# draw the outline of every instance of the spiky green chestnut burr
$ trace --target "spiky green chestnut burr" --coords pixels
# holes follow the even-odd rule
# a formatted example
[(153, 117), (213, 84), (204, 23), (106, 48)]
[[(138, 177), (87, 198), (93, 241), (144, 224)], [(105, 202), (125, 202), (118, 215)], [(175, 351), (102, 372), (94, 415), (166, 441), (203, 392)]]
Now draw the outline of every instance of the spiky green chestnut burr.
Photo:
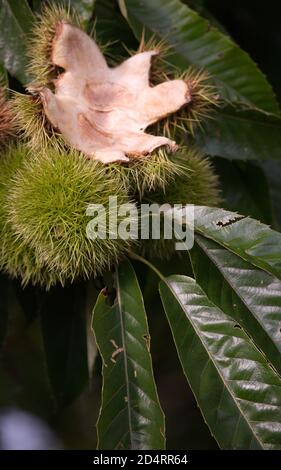
[[(174, 164), (169, 161), (168, 155), (171, 149), (175, 151), (176, 145), (172, 138), (177, 135), (177, 130), (192, 130), (194, 121), (199, 120), (214, 101), (211, 89), (206, 83), (206, 74), (189, 71), (183, 74), (166, 61), (167, 49), (166, 44), (141, 41), (139, 52), (118, 66), (109, 69), (103, 56), (97, 45), (79, 29), (79, 18), (61, 7), (49, 6), (43, 10), (43, 14), (36, 23), (29, 50), (30, 62), (28, 71), (34, 83), (28, 88), (35, 96), (26, 96), (16, 95), (14, 103), (20, 128), (32, 148), (36, 150), (51, 144), (58, 148), (65, 148), (66, 144), (80, 149), (87, 157), (99, 159), (105, 163), (122, 161), (124, 168), (121, 172), (125, 183), (129, 184), (128, 189), (132, 194), (136, 187), (140, 195), (146, 190), (164, 187), (176, 173)], [(79, 53), (70, 46), (73, 41), (79, 45)], [(100, 110), (107, 110), (107, 119), (103, 120)], [(94, 71), (89, 67), (90, 56), (95, 65)], [(149, 71), (153, 57), (153, 64), (149, 83)], [(150, 133), (144, 133), (146, 126), (150, 126)]]
[[(163, 148), (153, 152), (150, 156), (139, 159), (135, 159), (121, 166), (118, 162), (108, 165), (108, 170), (112, 173), (112, 177), (121, 178), (125, 186), (133, 197), (135, 195), (142, 197), (145, 191), (150, 191), (159, 188), (164, 189), (169, 182), (173, 180), (178, 173), (178, 167), (169, 157), (166, 150)], [(67, 151), (67, 146), (61, 134), (58, 134), (48, 121), (43, 111), (39, 98), (34, 96), (15, 93), (13, 101), (13, 108), (17, 118), (17, 126), (34, 155), (49, 146), (52, 146), (58, 150)]]
[(38, 258), (34, 249), (27, 244), (20, 235), (15, 233), (8, 219), (8, 214), (7, 197), (13, 186), (13, 179), (18, 171), (22, 166), (24, 161), (27, 161), (29, 157), (27, 149), (21, 145), (11, 145), (1, 154), (0, 163), (0, 269), (7, 273), (12, 277), (20, 279), (23, 285), (30, 283), (42, 285), (49, 288), (57, 279), (54, 278), (53, 274)]
[(58, 22), (63, 21), (68, 22), (76, 26), (80, 27), (80, 22), (79, 17), (71, 7), (67, 9), (60, 5), (45, 5), (39, 18), (34, 23), (33, 29), (30, 35), (27, 54), (29, 59), (27, 70), (27, 74), (32, 78), (32, 82), (28, 87), (29, 94), (25, 94), (14, 92), (12, 102), (15, 118), (16, 126), (19, 132), (33, 152), (39, 152), (48, 146), (52, 145), (56, 148), (64, 148), (64, 140), (61, 134), (57, 132), (47, 119), (44, 111), (42, 102), (36, 90), (34, 93), (34, 88), (47, 87), (54, 89), (54, 85), (53, 81), (57, 78), (58, 70), (53, 64), (51, 56), (52, 44)]
[(150, 77), (151, 83), (155, 86), (165, 80), (178, 79), (184, 80), (187, 84), (190, 96), (190, 100), (188, 104), (159, 122), (152, 126), (153, 131), (174, 139), (178, 138), (181, 139), (186, 132), (193, 135), (196, 127), (201, 126), (203, 121), (212, 117), (216, 108), (220, 105), (220, 99), (218, 89), (212, 84), (212, 78), (209, 73), (202, 69), (195, 69), (192, 65), (188, 69), (184, 71), (176, 66), (169, 58), (173, 53), (172, 47), (163, 40), (158, 40), (153, 35), (149, 40), (145, 40), (143, 35), (137, 51), (128, 51), (131, 55), (155, 49), (158, 53), (153, 60), (150, 73)]
[(109, 216), (109, 196), (117, 196), (117, 206), (130, 202), (121, 180), (109, 174), (107, 167), (96, 161), (87, 160), (79, 152), (72, 150), (67, 153), (58, 151), (53, 148), (48, 148), (44, 153), (29, 161), (18, 171), (13, 180), (13, 186), (10, 191), (7, 199), (8, 219), (14, 232), (30, 247), (36, 251), (38, 263), (48, 266), (56, 280), (73, 281), (76, 277), (88, 278), (92, 275), (98, 275), (111, 266), (130, 247), (131, 241), (120, 239), (116, 233), (116, 239), (108, 238), (108, 228), (104, 239), (98, 237), (94, 240), (88, 239), (86, 231), (90, 218), (85, 212), (89, 204), (101, 204), (105, 209), (105, 214)]
[(54, 148), (63, 150), (67, 147), (61, 134), (57, 133), (55, 129), (51, 125), (45, 115), (41, 101), (39, 97), (35, 95), (18, 93), (19, 92), (14, 92), (12, 100), (12, 107), (15, 117), (15, 125), (21, 138), (29, 148), (33, 154), (40, 152), (49, 146), (53, 146)]
[(15, 127), (15, 117), (11, 107), (11, 103), (7, 99), (5, 87), (1, 86), (1, 76), (0, 78), (0, 148), (2, 148), (14, 137), (16, 132)]
[(122, 180), (131, 195), (141, 201), (145, 193), (158, 189), (164, 191), (167, 185), (173, 181), (180, 172), (179, 166), (169, 157), (164, 149), (160, 149), (156, 152), (155, 152), (146, 158), (132, 160), (126, 164), (121, 165), (117, 163), (113, 163), (107, 167), (112, 174), (112, 175), (117, 174)]
[(42, 13), (34, 23), (33, 29), (30, 38), (27, 53), (29, 61), (27, 69), (28, 75), (32, 77), (32, 81), (39, 86), (53, 86), (53, 82), (57, 77), (57, 71), (52, 61), (52, 45), (56, 32), (56, 28), (58, 23), (63, 21), (74, 25), (78, 27), (82, 27), (80, 22), (79, 15), (75, 13), (75, 10), (70, 7), (70, 2), (68, 8), (65, 8), (61, 5), (56, 5), (51, 3), (43, 6)]
[[(184, 148), (173, 157), (173, 161), (178, 169), (178, 174), (174, 180), (168, 184), (164, 190), (158, 190), (145, 193), (142, 202), (151, 204), (155, 202), (160, 205), (165, 204), (173, 205), (178, 204), (184, 205), (188, 204), (214, 206), (218, 205), (221, 201), (218, 178), (214, 171), (210, 160), (195, 148), (191, 149)], [(162, 238), (159, 240), (144, 240), (141, 244), (140, 249), (143, 254), (149, 257), (158, 257), (164, 259), (169, 259), (175, 252), (175, 240), (166, 240)]]
[(214, 206), (218, 205), (221, 200), (220, 196), (218, 176), (215, 173), (210, 159), (204, 155), (196, 148), (189, 148), (183, 147), (180, 152), (171, 157), (178, 170), (178, 176), (162, 190), (151, 191), (146, 193), (144, 199), (153, 202), (175, 204), (189, 204)]

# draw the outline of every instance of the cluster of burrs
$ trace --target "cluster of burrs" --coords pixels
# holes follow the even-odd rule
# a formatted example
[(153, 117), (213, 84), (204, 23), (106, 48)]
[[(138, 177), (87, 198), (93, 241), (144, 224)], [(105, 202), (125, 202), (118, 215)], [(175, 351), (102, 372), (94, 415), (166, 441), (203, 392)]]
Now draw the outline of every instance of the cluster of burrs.
[[(64, 284), (79, 277), (87, 278), (100, 274), (130, 250), (147, 249), (142, 244), (116, 237), (103, 239), (89, 240), (86, 235), (87, 218), (86, 209), (89, 204), (103, 205), (108, 216), (110, 211), (109, 196), (117, 196), (118, 205), (144, 201), (179, 203), (217, 204), (218, 199), (217, 178), (208, 159), (195, 149), (185, 147), (183, 139), (194, 131), (194, 124), (201, 121), (216, 102), (217, 98), (206, 74), (192, 70), (181, 73), (167, 61), (168, 48), (161, 42), (141, 40), (139, 49), (117, 64), (108, 65), (105, 49), (81, 29), (78, 18), (60, 7), (46, 7), (35, 24), (29, 52), (30, 62), (27, 73), (32, 79), (24, 94), (16, 93), (8, 103), (3, 90), (0, 95), (0, 139), (2, 146), (0, 181), (0, 267), (14, 277), (20, 277), (24, 284), (31, 282), (49, 287), (57, 282)], [(167, 247), (162, 242), (153, 246), (153, 254), (167, 254)]]

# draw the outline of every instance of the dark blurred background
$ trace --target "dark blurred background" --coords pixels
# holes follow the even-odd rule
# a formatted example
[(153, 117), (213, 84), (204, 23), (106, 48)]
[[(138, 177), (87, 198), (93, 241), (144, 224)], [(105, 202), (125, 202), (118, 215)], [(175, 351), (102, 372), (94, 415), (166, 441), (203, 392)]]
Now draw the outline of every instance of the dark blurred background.
[[(23, 293), (18, 283), (9, 281), (3, 274), (0, 279), (0, 292), (8, 304), (10, 315), (8, 333), (1, 356), (0, 369), (0, 448), (70, 448), (74, 449), (95, 448), (96, 442), (95, 424), (98, 413), (101, 382), (101, 366), (99, 357), (95, 358), (94, 371), (90, 386), (69, 406), (58, 409), (52, 396), (46, 373), (46, 365), (42, 345), (37, 305), (38, 291), (30, 288)], [(169, 449), (216, 449), (216, 444), (203, 420), (181, 370), (157, 293), (157, 280), (152, 272), (135, 263), (147, 307), (153, 304), (153, 311), (147, 310), (151, 332), (154, 367), (161, 402), (166, 415), (167, 443)], [(270, 0), (264, 2), (244, 0), (237, 1), (207, 0), (195, 0), (186, 2), (205, 16), (210, 18), (226, 31), (240, 46), (248, 52), (268, 77), (281, 100), (281, 72), (280, 68), (281, 52), (281, 2)], [(171, 263), (157, 262), (164, 273), (188, 273), (187, 259), (176, 259)], [(93, 304), (95, 295), (88, 284), (88, 315)], [(89, 343), (91, 357), (95, 356), (94, 346)], [(61, 296), (61, 306), (64, 306), (63, 291), (57, 291)]]
[(206, 7), (227, 30), (231, 36), (242, 48), (248, 52), (268, 78), (272, 85), (280, 101), (281, 97), (280, 61), (281, 59), (281, 2), (278, 0), (260, 1), (250, 0), (235, 0), (229, 1), (211, 0), (207, 0), (203, 2)]

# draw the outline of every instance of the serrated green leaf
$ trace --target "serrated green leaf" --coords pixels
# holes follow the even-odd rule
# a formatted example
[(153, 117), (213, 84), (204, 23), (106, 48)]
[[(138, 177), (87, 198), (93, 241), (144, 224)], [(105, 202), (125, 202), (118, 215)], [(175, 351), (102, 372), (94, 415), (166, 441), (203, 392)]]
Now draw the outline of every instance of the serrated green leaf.
[(85, 290), (83, 284), (62, 288), (53, 288), (50, 292), (42, 293), (42, 303), (40, 309), (41, 328), (49, 378), (52, 388), (54, 397), (58, 407), (66, 406), (72, 402), (81, 393), (88, 383), (88, 371), (87, 348), (85, 307)]
[(267, 116), (263, 113), (256, 111), (251, 111), (241, 110), (230, 107), (225, 107), (214, 114), (213, 118), (206, 121), (202, 129), (198, 129), (195, 136), (197, 146), (209, 155), (220, 156), (225, 158), (246, 160), (247, 159), (263, 160), (272, 159), (281, 159), (281, 120), (277, 117)]
[(281, 449), (281, 380), (268, 365), (266, 360), (255, 347), (247, 335), (232, 319), (211, 303), (202, 290), (193, 279), (183, 276), (172, 276), (160, 282), (160, 292), (165, 311), (172, 331), (175, 343), (182, 366), (203, 415), (213, 435), (222, 449)]
[(214, 26), (220, 31), (226, 35), (229, 36), (229, 34), (224, 25), (210, 12), (206, 6), (206, 2), (201, 0), (181, 0), (187, 5), (194, 10), (201, 16), (207, 19), (210, 23), (210, 24)]
[(274, 223), (273, 210), (268, 180), (262, 167), (257, 162), (251, 161), (231, 161), (225, 158), (217, 157), (212, 160), (214, 164), (216, 172), (219, 176), (222, 201), (222, 207), (232, 211), (237, 211), (243, 214), (259, 220), (264, 223), (272, 225)]
[(281, 334), (280, 330), (281, 320), (281, 281), (264, 271), (258, 269), (209, 239), (196, 235), (196, 244), (190, 253), (195, 277), (198, 284), (203, 288), (210, 300), (235, 320), (239, 322), (252, 337), (257, 345), (264, 353), (281, 375)]
[(19, 2), (12, 0), (0, 0), (0, 59), (11, 75), (16, 77), (20, 82), (25, 83), (28, 81), (25, 70), (27, 64), (26, 53), (27, 33), (29, 32), (33, 18), (31, 11), (26, 0)]
[(194, 225), (195, 231), (213, 240), (252, 264), (271, 273), (279, 279), (281, 279), (281, 233), (273, 230), (268, 226), (248, 217), (242, 216), (236, 213), (217, 208), (212, 208), (205, 206), (195, 206), (194, 219)]
[(116, 301), (113, 306), (107, 305), (106, 299), (102, 293), (100, 295), (95, 306), (93, 316), (93, 329), (98, 347), (103, 360), (103, 379), (102, 404), (97, 427), (98, 431), (99, 449), (164, 449), (165, 444), (164, 431), (164, 418), (159, 402), (153, 376), (152, 365), (149, 349), (150, 340), (148, 326), (142, 296), (135, 273), (129, 262), (125, 260), (116, 270)]
[(210, 26), (209, 22), (178, 0), (122, 0), (126, 8), (126, 13), (130, 22), (139, 39), (144, 28), (150, 32), (163, 38), (173, 46), (178, 56), (179, 65), (185, 67), (191, 64), (207, 70), (214, 78), (219, 88), (220, 95), (227, 101), (241, 103), (251, 107), (259, 108), (267, 112), (278, 113), (279, 109), (277, 101), (269, 84), (264, 76), (248, 55), (243, 51), (229, 38), (214, 28)]

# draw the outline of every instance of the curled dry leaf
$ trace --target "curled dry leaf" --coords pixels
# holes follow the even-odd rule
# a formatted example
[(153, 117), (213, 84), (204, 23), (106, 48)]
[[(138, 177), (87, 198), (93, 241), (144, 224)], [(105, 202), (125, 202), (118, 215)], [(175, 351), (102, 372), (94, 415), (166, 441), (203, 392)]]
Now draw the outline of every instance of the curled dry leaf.
[(179, 110), (191, 100), (188, 85), (185, 80), (169, 80), (152, 87), (149, 81), (149, 76), (152, 56), (157, 55), (157, 50), (142, 52), (131, 57), (116, 67), (110, 68), (95, 41), (78, 28), (61, 20), (57, 25), (52, 47), (52, 65), (63, 68), (64, 72), (54, 81), (55, 89), (54, 93), (48, 88), (44, 87), (39, 90), (45, 112), (52, 125), (59, 130), (68, 143), (88, 156), (106, 163), (114, 161), (126, 161), (130, 158), (149, 154), (154, 150), (162, 146), (166, 146), (173, 151), (177, 148), (176, 143), (164, 136), (156, 136), (145, 133), (145, 129), (152, 124)]

